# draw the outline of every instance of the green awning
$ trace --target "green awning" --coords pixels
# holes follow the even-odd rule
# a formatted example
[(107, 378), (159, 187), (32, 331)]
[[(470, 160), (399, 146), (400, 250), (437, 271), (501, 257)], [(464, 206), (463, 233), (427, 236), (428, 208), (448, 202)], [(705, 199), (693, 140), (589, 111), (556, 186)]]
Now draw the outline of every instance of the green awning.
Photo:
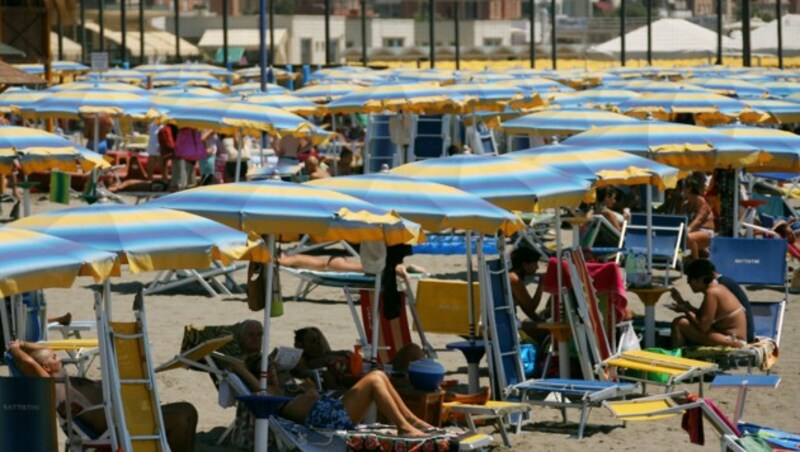
[[(231, 63), (236, 63), (244, 57), (245, 49), (241, 47), (228, 47), (228, 58)], [(215, 54), (214, 61), (215, 64), (225, 64), (224, 57), (224, 47), (219, 47)]]

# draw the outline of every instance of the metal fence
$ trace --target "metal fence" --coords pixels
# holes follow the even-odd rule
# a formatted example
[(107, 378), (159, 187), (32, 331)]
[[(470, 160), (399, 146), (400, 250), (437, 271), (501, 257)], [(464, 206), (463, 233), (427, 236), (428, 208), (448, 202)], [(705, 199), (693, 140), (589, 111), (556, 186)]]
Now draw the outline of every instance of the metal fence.
[[(784, 23), (800, 2), (785, 0), (377, 0), (218, 0), (213, 2), (159, 1), (153, 10), (143, 0), (81, 1), (77, 31), (85, 58), (89, 51), (108, 51), (105, 41), (110, 26), (122, 36), (113, 48), (115, 58), (123, 62), (145, 60), (145, 18), (149, 11), (166, 15), (165, 26), (175, 35), (170, 60), (182, 61), (181, 40), (198, 41), (184, 26), (187, 21), (207, 20), (211, 27), (222, 29), (224, 38), (220, 46), (224, 61), (228, 61), (232, 44), (228, 38), (235, 25), (250, 15), (253, 31), (264, 45), (253, 53), (253, 59), (264, 60), (273, 65), (292, 64), (338, 65), (346, 63), (377, 64), (391, 62), (412, 62), (420, 66), (461, 68), (465, 62), (511, 62), (516, 65), (540, 68), (656, 65), (677, 60), (713, 64), (771, 65), (781, 67), (800, 52), (795, 42), (784, 48)], [(307, 21), (310, 32), (298, 42), (276, 43), (276, 29), (290, 29), (293, 38), (304, 32), (298, 21)], [(217, 9), (204, 14), (177, 12), (188, 3)], [(95, 22), (95, 38), (87, 38), (84, 25), (88, 19)], [(280, 59), (276, 44), (290, 48)], [(131, 35), (138, 39), (139, 51), (132, 51)], [(56, 30), (60, 40), (65, 32), (59, 21)]]

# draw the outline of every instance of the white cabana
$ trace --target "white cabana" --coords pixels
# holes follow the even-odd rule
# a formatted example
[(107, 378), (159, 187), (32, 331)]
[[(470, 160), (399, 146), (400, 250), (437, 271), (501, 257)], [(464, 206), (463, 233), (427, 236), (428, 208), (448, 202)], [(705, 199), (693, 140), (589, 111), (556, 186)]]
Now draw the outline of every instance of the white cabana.
[[(717, 33), (711, 30), (682, 19), (666, 18), (652, 23), (652, 50), (653, 58), (668, 58), (715, 57), (717, 52)], [(626, 58), (645, 58), (647, 54), (647, 26), (626, 33)], [(604, 43), (589, 48), (588, 54), (600, 54), (612, 57), (618, 58), (621, 50), (621, 38), (617, 37)], [(722, 36), (723, 52), (737, 51), (741, 48), (740, 44), (727, 36)]]
[[(778, 45), (777, 30), (778, 20), (774, 20), (751, 32), (751, 48), (753, 52), (776, 53)], [(794, 15), (788, 14), (781, 17), (782, 25), (783, 49), (785, 55), (795, 55), (800, 54), (800, 15)], [(741, 42), (741, 36), (738, 41)]]

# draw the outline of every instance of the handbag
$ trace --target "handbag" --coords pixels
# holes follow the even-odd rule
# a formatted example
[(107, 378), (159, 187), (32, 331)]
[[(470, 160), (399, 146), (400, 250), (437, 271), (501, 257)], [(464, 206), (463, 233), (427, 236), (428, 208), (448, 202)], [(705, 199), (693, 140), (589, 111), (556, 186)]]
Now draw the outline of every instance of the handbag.
[[(247, 289), (247, 298), (248, 306), (251, 311), (260, 311), (265, 308), (266, 298), (266, 284), (267, 264), (256, 262), (250, 262), (248, 266)], [(283, 315), (283, 303), (279, 273), (279, 267), (276, 263), (273, 272), (273, 281), (271, 311), (271, 317), (279, 317)]]
[(203, 159), (208, 156), (205, 144), (200, 136), (200, 132), (195, 129), (187, 128), (182, 128), (179, 132), (176, 140), (175, 149), (175, 157), (177, 158), (195, 162)]

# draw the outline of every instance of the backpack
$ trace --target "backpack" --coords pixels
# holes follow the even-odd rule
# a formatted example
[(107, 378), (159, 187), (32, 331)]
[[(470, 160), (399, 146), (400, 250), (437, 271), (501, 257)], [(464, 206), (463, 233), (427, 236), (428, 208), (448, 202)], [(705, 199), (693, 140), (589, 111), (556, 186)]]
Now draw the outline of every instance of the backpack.
[(191, 161), (198, 161), (207, 157), (207, 152), (205, 144), (198, 130), (190, 128), (183, 128), (179, 130), (175, 145), (175, 157)]

